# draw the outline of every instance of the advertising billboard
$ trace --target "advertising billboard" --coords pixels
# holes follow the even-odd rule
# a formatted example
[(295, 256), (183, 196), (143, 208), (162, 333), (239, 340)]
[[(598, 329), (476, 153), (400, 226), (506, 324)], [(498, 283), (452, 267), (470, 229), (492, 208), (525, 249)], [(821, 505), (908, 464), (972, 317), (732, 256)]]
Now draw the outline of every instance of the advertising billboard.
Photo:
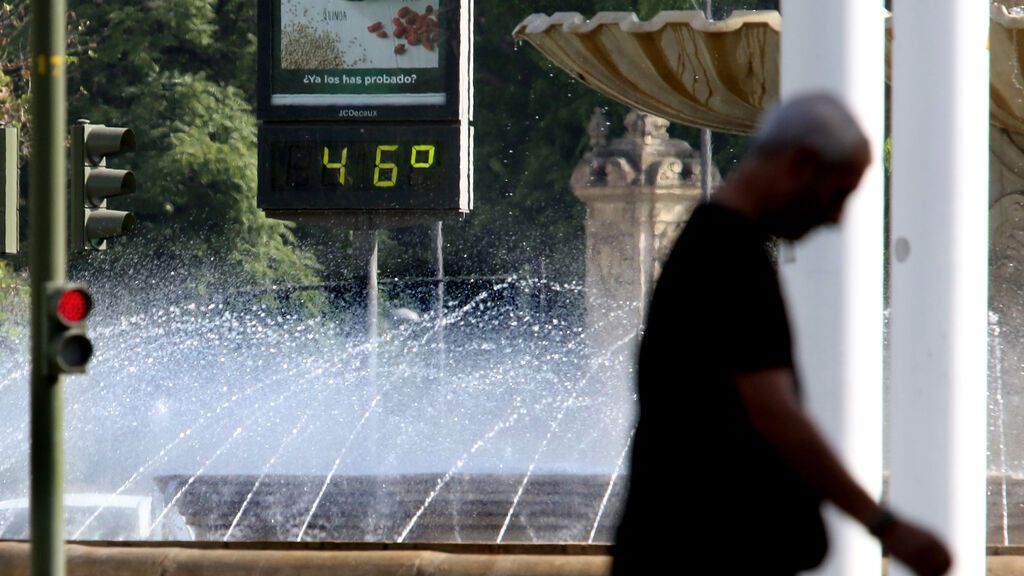
[(260, 88), (259, 117), (271, 121), (306, 120), (460, 120), (468, 106), (459, 95), (468, 96), (468, 47), (462, 46), (461, 35), (468, 26), (468, 15), (455, 0), (260, 0), (259, 74)]

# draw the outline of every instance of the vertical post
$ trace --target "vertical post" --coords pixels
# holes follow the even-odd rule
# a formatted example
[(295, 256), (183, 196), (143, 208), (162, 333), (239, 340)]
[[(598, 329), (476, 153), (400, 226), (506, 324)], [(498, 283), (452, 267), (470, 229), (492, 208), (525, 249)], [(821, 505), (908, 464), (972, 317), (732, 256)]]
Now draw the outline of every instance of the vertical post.
[(434, 311), (438, 341), (437, 355), (438, 365), (438, 374), (443, 376), (446, 359), (444, 324), (444, 305), (445, 291), (443, 245), (443, 223), (439, 220), (434, 223), (432, 230), (432, 237), (434, 246), (435, 280), (436, 284), (435, 288)]
[[(378, 271), (378, 230), (374, 229), (367, 232), (366, 245), (368, 252), (366, 267), (367, 286), (366, 299), (366, 328), (369, 347), (367, 367), (370, 385), (375, 393), (379, 392), (378, 365), (378, 328), (379, 306)], [(371, 423), (371, 429), (375, 427)]]
[(366, 286), (365, 295), (365, 330), (367, 345), (367, 371), (370, 387), (377, 389), (378, 331), (379, 303), (378, 278), (378, 233), (376, 229), (355, 232), (355, 248), (364, 270)]
[[(353, 268), (363, 270), (365, 283), (364, 302), (364, 323), (366, 342), (366, 387), (373, 398), (380, 392), (378, 377), (378, 235), (377, 229), (353, 231)], [(380, 423), (383, 406), (378, 402), (376, 411), (365, 425), (366, 433), (371, 442), (378, 442), (382, 427)]]
[(65, 568), (63, 540), (63, 378), (47, 368), (46, 349), (46, 286), (48, 282), (63, 282), (66, 278), (66, 197), (64, 144), (66, 119), (65, 102), (65, 0), (32, 0), (31, 46), (32, 114), (33, 123), (30, 195), (32, 330), (31, 433), (31, 489), (30, 498), (32, 575), (37, 576), (63, 576)]
[[(711, 172), (713, 151), (712, 150), (711, 130), (706, 128), (701, 130), (701, 179), (702, 203), (706, 203), (710, 200), (712, 189)], [(712, 0), (706, 0), (705, 12), (705, 16), (708, 21), (713, 20), (712, 9)]]
[(712, 151), (711, 129), (701, 129), (701, 183), (702, 203), (707, 203), (710, 199), (712, 191)]
[(16, 254), (19, 249), (19, 204), (18, 165), (19, 147), (18, 128), (14, 126), (9, 127), (0, 121), (0, 179), (0, 185), (3, 189), (0, 193), (0, 254)]
[(546, 279), (546, 261), (544, 257), (540, 257), (540, 277), (539, 288), (540, 286), (538, 301), (538, 308), (541, 315), (545, 315), (547, 312), (547, 303), (546, 295), (548, 287)]
[[(987, 44), (990, 21), (987, 3), (940, 0), (926, 2), (894, 1), (893, 94), (892, 302), (891, 501), (896, 511), (904, 511), (939, 533), (948, 543), (954, 556), (954, 575), (985, 573), (986, 515), (986, 375), (988, 243), (989, 54)], [(908, 574), (905, 568), (897, 565), (893, 574)]]
[(353, 232), (352, 241), (352, 263), (353, 269), (362, 271), (362, 282), (365, 282), (365, 289), (362, 295), (365, 315), (363, 327), (367, 342), (373, 343), (378, 335), (378, 274), (377, 263), (378, 241), (378, 233), (376, 229), (369, 230), (357, 230)]
[(366, 304), (366, 325), (367, 337), (374, 349), (378, 335), (379, 300), (378, 281), (378, 230), (367, 231), (367, 246), (366, 277), (367, 281)]
[[(884, 13), (882, 0), (783, 0), (784, 31), (781, 37), (781, 98), (812, 90), (831, 92), (848, 106), (865, 131), (871, 145), (873, 162), (847, 205), (841, 224), (835, 229), (820, 230), (795, 245), (779, 265), (793, 324), (797, 361), (805, 385), (808, 408), (842, 462), (871, 495), (880, 496), (882, 485), (883, 395), (882, 374), (884, 214), (882, 151), (884, 139)], [(833, 549), (821, 573), (852, 575), (879, 573), (880, 548), (861, 526), (829, 507), (826, 514)]]

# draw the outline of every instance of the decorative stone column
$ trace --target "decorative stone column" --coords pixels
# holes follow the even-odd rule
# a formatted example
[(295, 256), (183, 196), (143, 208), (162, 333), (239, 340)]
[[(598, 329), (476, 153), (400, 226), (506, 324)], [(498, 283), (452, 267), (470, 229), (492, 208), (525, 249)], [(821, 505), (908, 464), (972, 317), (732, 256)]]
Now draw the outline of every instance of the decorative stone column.
[[(701, 197), (699, 153), (684, 141), (670, 138), (667, 132), (668, 120), (634, 110), (625, 117), (626, 136), (608, 142), (608, 123), (599, 109), (595, 110), (589, 126), (591, 148), (573, 172), (570, 185), (574, 193), (586, 206), (586, 288), (587, 326), (591, 350), (595, 357), (621, 357), (620, 350), (631, 361), (637, 341), (628, 341), (642, 325), (648, 300), (663, 263), (676, 239)], [(714, 185), (720, 177), (715, 169), (711, 177)]]
[(990, 130), (990, 150), (989, 229), (990, 239), (989, 278), (989, 307), (990, 313), (988, 395), (989, 421), (988, 445), (989, 495), (988, 499), (987, 544), (997, 546), (1016, 545), (1024, 541), (1024, 527), (1019, 512), (1024, 504), (1024, 485), (1018, 473), (1024, 463), (1024, 448), (1018, 440), (1024, 435), (1024, 375), (1020, 368), (1024, 363), (1024, 300), (1021, 287), (1024, 283), (1024, 133), (991, 125)]

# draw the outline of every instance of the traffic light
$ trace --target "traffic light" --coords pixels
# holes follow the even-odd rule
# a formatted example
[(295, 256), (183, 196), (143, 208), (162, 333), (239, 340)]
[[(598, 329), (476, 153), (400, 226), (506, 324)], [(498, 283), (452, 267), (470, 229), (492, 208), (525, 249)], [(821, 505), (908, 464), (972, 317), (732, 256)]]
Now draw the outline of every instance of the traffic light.
[(11, 126), (5, 126), (0, 122), (0, 186), (2, 190), (0, 194), (0, 254), (17, 254), (19, 244), (19, 220), (18, 211), (19, 203), (18, 180), (18, 128)]
[(106, 239), (120, 236), (128, 232), (136, 224), (133, 213), (107, 209), (106, 199), (113, 197), (134, 193), (136, 186), (135, 175), (129, 170), (118, 170), (106, 168), (106, 157), (134, 150), (135, 142), (134, 132), (130, 128), (110, 127), (81, 120), (72, 129), (72, 145), (71, 149), (72, 181), (69, 212), (70, 245), (72, 250), (106, 250)]
[(93, 308), (93, 300), (84, 284), (48, 283), (47, 288), (47, 330), (46, 339), (48, 366), (51, 374), (70, 373), (85, 373), (85, 367), (93, 353), (93, 345), (86, 335), (86, 319)]

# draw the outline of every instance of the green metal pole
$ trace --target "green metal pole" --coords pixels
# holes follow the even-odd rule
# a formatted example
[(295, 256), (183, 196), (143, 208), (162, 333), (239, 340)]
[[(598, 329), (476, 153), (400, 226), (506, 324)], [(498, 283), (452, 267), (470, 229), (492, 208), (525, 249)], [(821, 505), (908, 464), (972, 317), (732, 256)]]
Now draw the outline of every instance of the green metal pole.
[(31, 231), (32, 349), (31, 414), (31, 496), (32, 576), (63, 576), (65, 572), (63, 527), (63, 378), (48, 367), (47, 348), (46, 285), (50, 282), (64, 282), (66, 278), (66, 198), (64, 137), (66, 122), (65, 97), (65, 0), (32, 0), (31, 50), (32, 56), (32, 149), (29, 204)]

